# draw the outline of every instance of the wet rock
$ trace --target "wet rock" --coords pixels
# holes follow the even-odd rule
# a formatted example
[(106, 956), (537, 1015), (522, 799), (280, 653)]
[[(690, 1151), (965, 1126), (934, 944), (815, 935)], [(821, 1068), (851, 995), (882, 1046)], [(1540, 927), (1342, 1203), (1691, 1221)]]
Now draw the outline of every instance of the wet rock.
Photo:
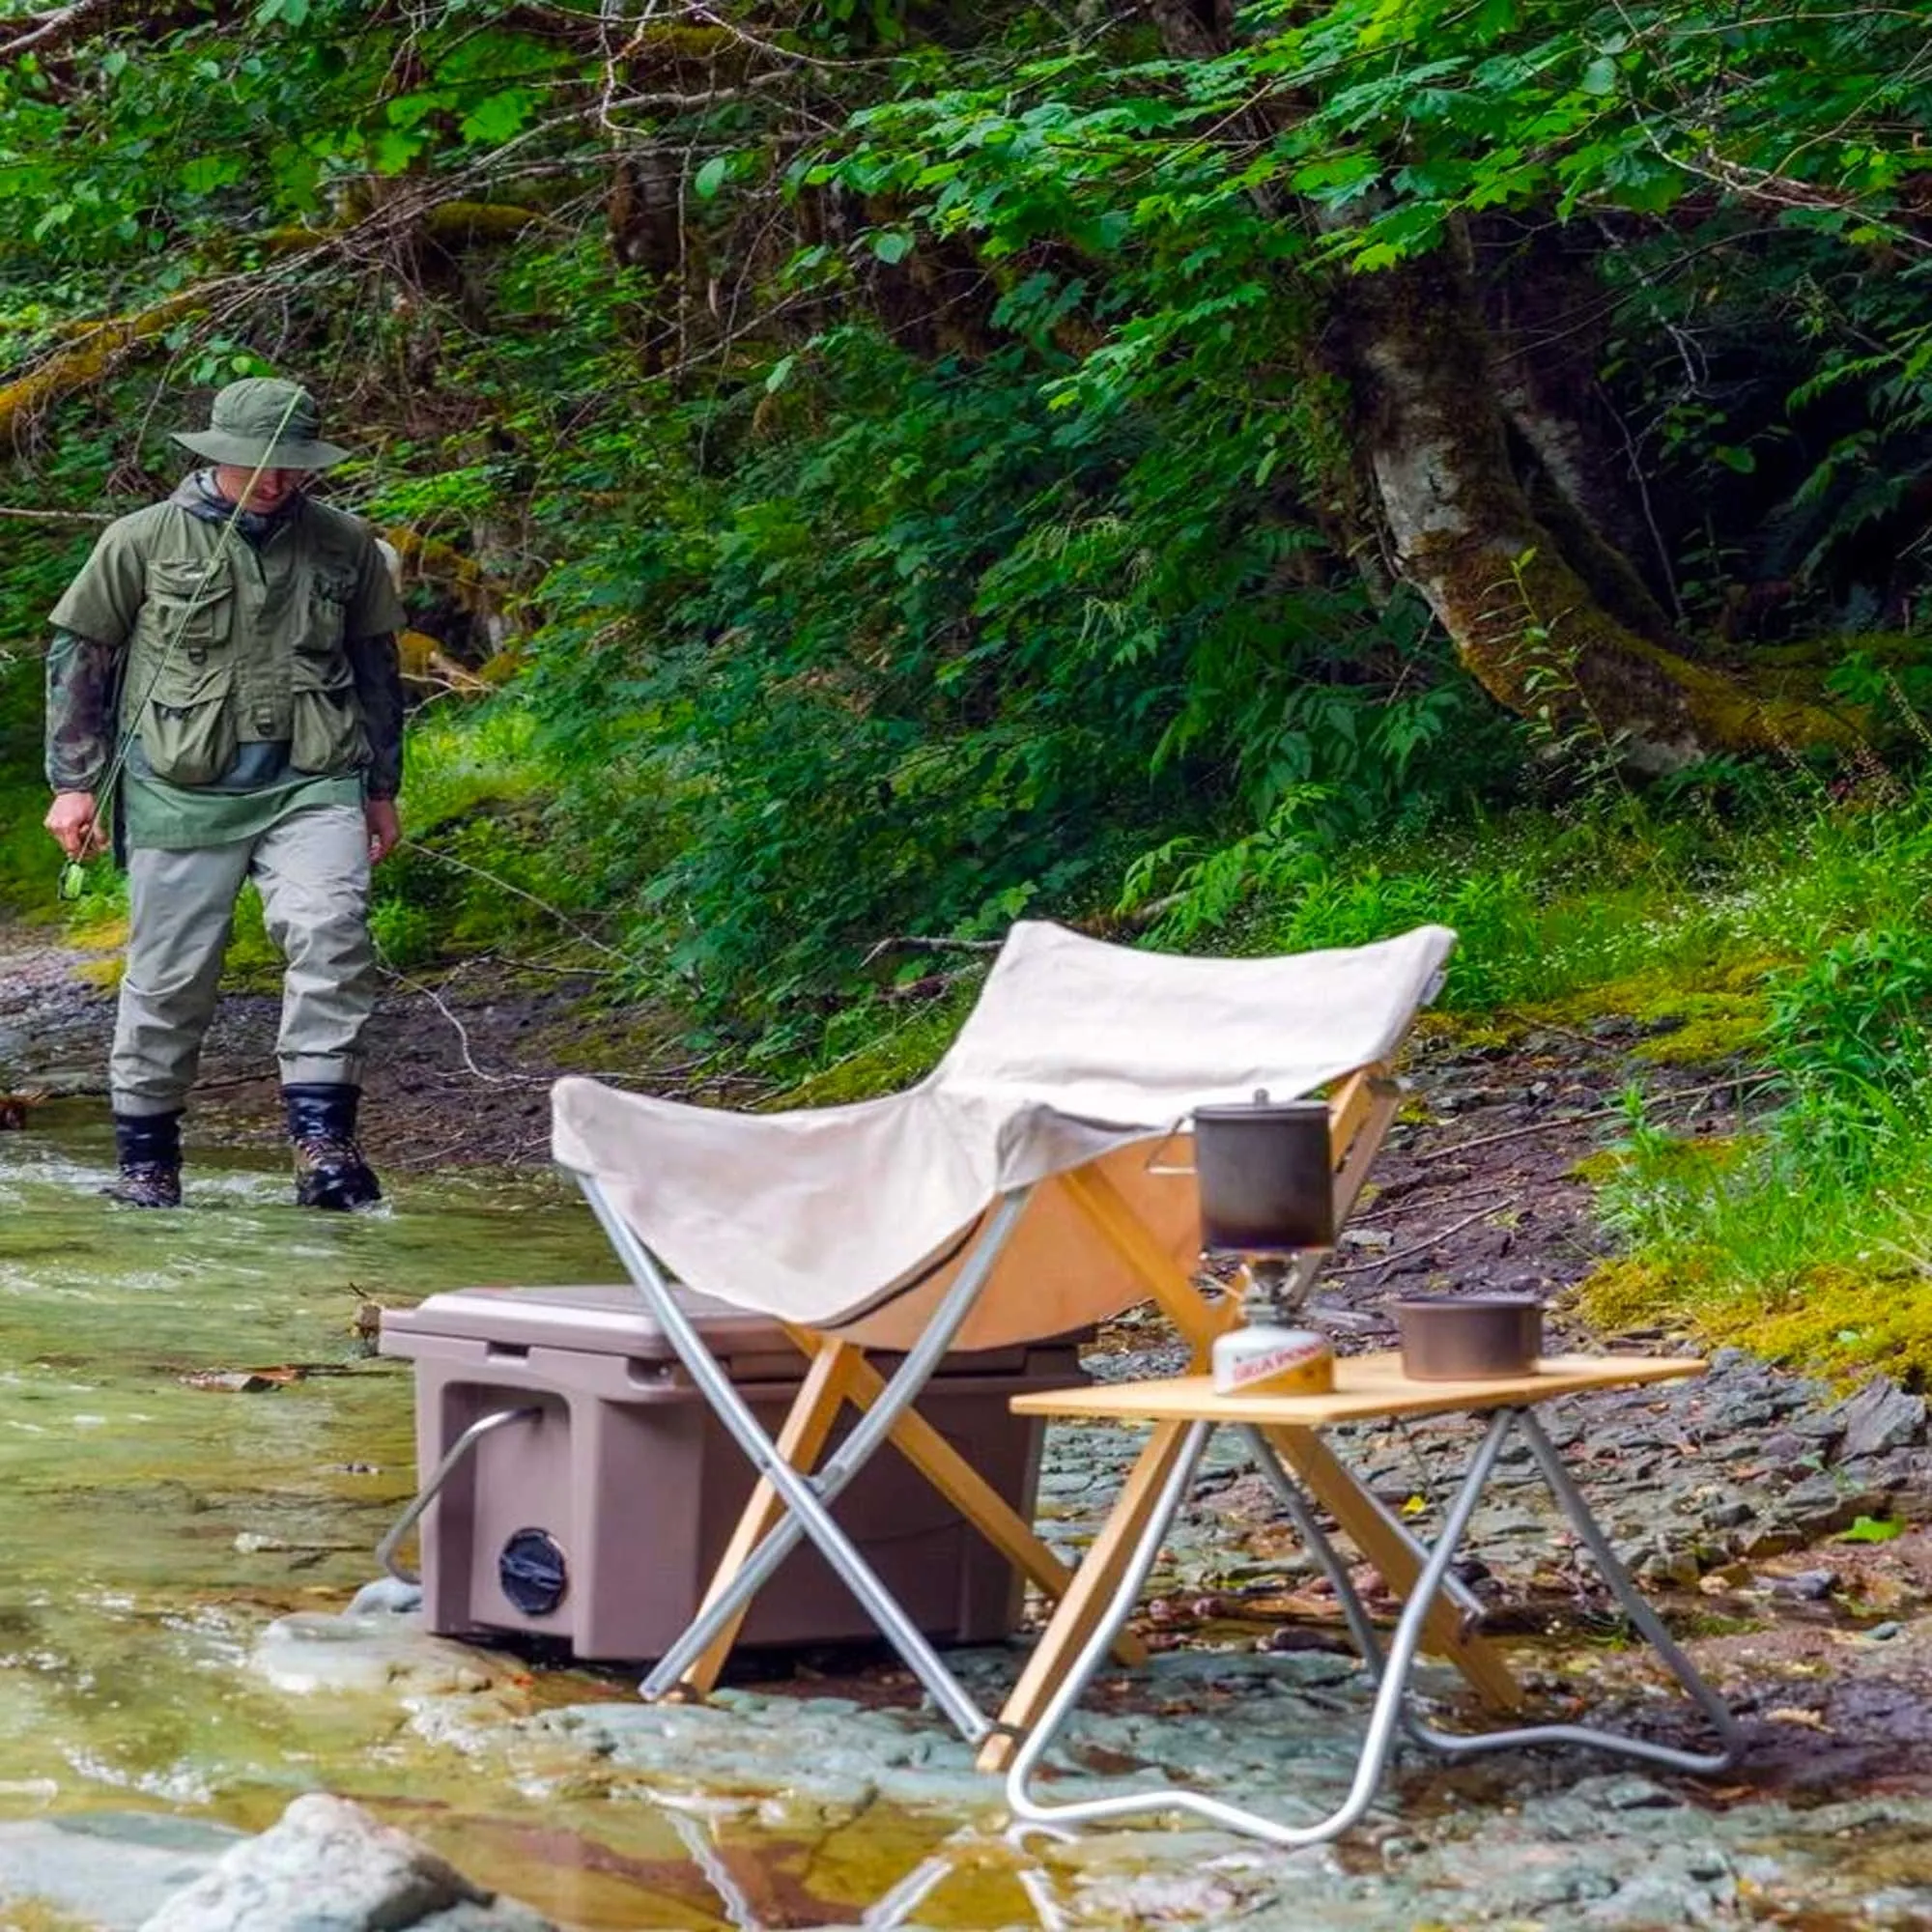
[(1647, 1588), (1662, 1586), (1691, 1587), (1697, 1582), (1702, 1568), (1698, 1553), (1692, 1548), (1660, 1543), (1651, 1547), (1634, 1567), (1636, 1579)]
[(1650, 1778), (1639, 1775), (1588, 1778), (1573, 1788), (1571, 1797), (1588, 1802), (1593, 1801), (1615, 1812), (1676, 1807), (1683, 1801)]
[(1092, 1488), (1096, 1480), (1095, 1472), (1091, 1469), (1072, 1468), (1042, 1471), (1038, 1479), (1038, 1493), (1043, 1498), (1063, 1497), (1078, 1494)]
[(1763, 1430), (1773, 1422), (1776, 1412), (1772, 1403), (1753, 1393), (1736, 1397), (1720, 1398), (1710, 1405), (1706, 1426), (1715, 1434), (1742, 1436)]
[(1437, 1091), (1432, 1097), (1434, 1107), (1439, 1115), (1453, 1115), (1503, 1104), (1511, 1097), (1507, 1091), (1493, 1086), (1469, 1085), (1457, 1087), (1445, 1087)]
[[(1485, 1512), (1481, 1520), (1480, 1534), (1485, 1543), (1494, 1540), (1546, 1535), (1548, 1527), (1547, 1519), (1527, 1511), (1506, 1508)], [(1479, 1574), (1487, 1574), (1479, 1563), (1472, 1566)]]
[(1795, 1434), (1823, 1442), (1833, 1442), (1845, 1433), (1845, 1424), (1839, 1415), (1829, 1410), (1794, 1414), (1787, 1425)]
[[(102, 1812), (61, 1819), (0, 1822), (0, 1901), (31, 1898), (79, 1923), (115, 1932), (131, 1932), (168, 1898), (196, 1880), (240, 1840), (238, 1833), (220, 1827), (157, 1814)], [(17, 1922), (0, 1902), (0, 1924)]]
[(514, 1665), (473, 1647), (425, 1635), (413, 1621), (382, 1610), (368, 1615), (337, 1616), (301, 1611), (273, 1622), (262, 1633), (250, 1660), (250, 1667), (275, 1689), (294, 1693), (377, 1691), (404, 1691), (427, 1696), (483, 1692), (514, 1673)]
[(356, 1593), (344, 1614), (352, 1618), (384, 1613), (397, 1615), (411, 1614), (421, 1608), (423, 1593), (421, 1583), (410, 1583), (393, 1577), (384, 1577), (362, 1586)]
[(1719, 1530), (1741, 1527), (1751, 1520), (1756, 1513), (1752, 1504), (1742, 1499), (1707, 1504), (1702, 1511), (1702, 1520), (1711, 1529)]
[(1888, 1378), (1879, 1375), (1833, 1411), (1844, 1427), (1843, 1456), (1847, 1459), (1879, 1455), (1888, 1451), (1910, 1446), (1923, 1438), (1926, 1425), (1926, 1406), (1923, 1398), (1904, 1392)]
[(1893, 1478), (1892, 1501), (1896, 1512), (1914, 1520), (1922, 1520), (1932, 1517), (1932, 1451), (1920, 1448), (1896, 1453), (1888, 1460)]
[(1812, 1474), (1792, 1485), (1781, 1499), (1783, 1510), (1795, 1520), (1809, 1526), (1833, 1516), (1839, 1507), (1842, 1493), (1838, 1481), (1831, 1474)]
[(145, 1922), (140, 1932), (557, 1932), (551, 1922), (476, 1886), (426, 1848), (346, 1801), (322, 1793), (298, 1798), (270, 1832), (237, 1846)]
[(1304, 1625), (1284, 1625), (1273, 1630), (1258, 1640), (1258, 1649), (1274, 1654), (1318, 1651), (1330, 1654), (1351, 1654), (1349, 1638), (1338, 1633)]
[(1835, 1465), (1834, 1473), (1844, 1492), (1861, 1497), (1861, 1506), (1856, 1514), (1885, 1514), (1892, 1492), (1901, 1486), (1910, 1452), (1894, 1451), (1880, 1455), (1845, 1461)]
[(1216, 1925), (1247, 1918), (1243, 1888), (1236, 1875), (1180, 1871), (1165, 1873), (1124, 1874), (1103, 1878), (1082, 1889), (1076, 1922), (1082, 1926)]

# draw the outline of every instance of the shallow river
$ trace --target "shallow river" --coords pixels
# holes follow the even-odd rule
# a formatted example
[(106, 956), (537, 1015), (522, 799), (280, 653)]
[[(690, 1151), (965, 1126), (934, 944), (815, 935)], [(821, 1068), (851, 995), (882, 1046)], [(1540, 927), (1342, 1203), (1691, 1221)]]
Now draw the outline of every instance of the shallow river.
[[(107, 1121), (96, 1107), (59, 1102), (34, 1115), (32, 1131), (0, 1135), (0, 1818), (90, 1810), (161, 1809), (260, 1830), (299, 1791), (325, 1788), (359, 1798), (444, 1852), (474, 1876), (581, 1928), (748, 1924), (745, 1895), (764, 1899), (756, 1923), (805, 1926), (846, 1921), (919, 1866), (946, 1826), (875, 1811), (836, 1847), (742, 1833), (694, 1850), (692, 1820), (655, 1806), (521, 1798), (506, 1778), (415, 1739), (391, 1699), (285, 1694), (245, 1665), (262, 1629), (288, 1611), (337, 1610), (376, 1571), (370, 1551), (413, 1484), (409, 1365), (370, 1357), (355, 1327), (361, 1301), (409, 1301), (451, 1286), (613, 1279), (614, 1260), (574, 1192), (545, 1177), (404, 1176), (389, 1206), (369, 1216), (322, 1217), (287, 1206), (288, 1171), (271, 1154), (200, 1157), (189, 1170), (191, 1208), (173, 1214), (109, 1209), (95, 1193), (112, 1169)], [(1035, 1921), (1010, 1879), (961, 1872), (929, 1895), (920, 1922), (971, 1929)], [(628, 1679), (540, 1672), (528, 1693), (542, 1702), (627, 1696)], [(309, 1373), (252, 1394), (210, 1384), (209, 1373), (294, 1367)]]

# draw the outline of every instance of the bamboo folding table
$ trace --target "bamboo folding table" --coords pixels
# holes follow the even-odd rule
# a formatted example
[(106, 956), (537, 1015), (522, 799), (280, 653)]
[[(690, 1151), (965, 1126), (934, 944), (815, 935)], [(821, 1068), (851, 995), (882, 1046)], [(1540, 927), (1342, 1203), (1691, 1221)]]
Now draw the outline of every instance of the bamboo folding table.
[[(1409, 1379), (1394, 1352), (1339, 1359), (1333, 1391), (1320, 1394), (1221, 1396), (1204, 1375), (1014, 1397), (1016, 1411), (1067, 1418), (1152, 1422), (1154, 1434), (1078, 1577), (1094, 1577), (1093, 1598), (1076, 1606), (1069, 1592), (1035, 1654), (1022, 1741), (1002, 1750), (1009, 1807), (1017, 1819), (1043, 1824), (1082, 1823), (1180, 1808), (1278, 1845), (1295, 1847), (1327, 1840), (1358, 1822), (1373, 1802), (1399, 1725), (1426, 1746), (1452, 1756), (1524, 1745), (1580, 1743), (1688, 1773), (1716, 1773), (1734, 1763), (1742, 1741), (1733, 1718), (1638, 1592), (1532, 1411), (1544, 1401), (1582, 1391), (1681, 1378), (1703, 1372), (1692, 1358), (1589, 1356), (1548, 1357), (1526, 1376), (1449, 1382)], [(1307, 1825), (1289, 1825), (1209, 1796), (1174, 1787), (1053, 1804), (1034, 1797), (1032, 1778), (1122, 1629), (1192, 1481), (1209, 1437), (1220, 1426), (1239, 1428), (1281, 1491), (1296, 1528), (1333, 1583), (1378, 1689), (1352, 1782), (1341, 1805)], [(1541, 1723), (1473, 1734), (1446, 1733), (1425, 1725), (1410, 1707), (1410, 1677), (1419, 1648), (1442, 1608), (1452, 1563), (1510, 1435), (1524, 1441), (1556, 1499), (1616, 1598), (1717, 1731), (1719, 1749), (1699, 1754), (1577, 1723)], [(1325, 1425), (1447, 1412), (1487, 1412), (1490, 1419), (1419, 1576), (1394, 1579), (1406, 1602), (1386, 1651), (1309, 1504), (1360, 1491), (1337, 1464), (1309, 1451)], [(1448, 1651), (1480, 1685), (1467, 1657)]]

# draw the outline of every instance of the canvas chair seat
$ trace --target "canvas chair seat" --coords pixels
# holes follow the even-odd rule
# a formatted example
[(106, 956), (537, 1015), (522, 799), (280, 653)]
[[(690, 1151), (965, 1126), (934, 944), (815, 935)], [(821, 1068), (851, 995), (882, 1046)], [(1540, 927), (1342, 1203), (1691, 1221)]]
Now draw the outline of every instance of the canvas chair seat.
[(675, 1278), (721, 1300), (871, 1348), (904, 1350), (922, 1333), (973, 1250), (973, 1237), (999, 1198), (1036, 1188), (955, 1340), (961, 1349), (999, 1347), (1080, 1328), (1145, 1298), (1148, 1288), (1101, 1241), (1062, 1192), (1037, 1183), (1096, 1163), (1159, 1247), (1190, 1264), (1199, 1244), (1195, 1190), (1187, 1177), (1150, 1171), (1149, 1154), (1197, 1105), (1298, 1097), (1392, 1055), (1438, 980), (1455, 935), (1435, 925), (1362, 948), (1251, 959), (1209, 959), (1144, 952), (1033, 921), (1014, 926), (954, 1044), (926, 1078), (903, 1093), (853, 1105), (759, 1115), (700, 1108), (568, 1078), (554, 1088), (554, 1151), (561, 1165), (595, 1180), (610, 1204)]
[[(1455, 934), (1435, 925), (1358, 948), (1247, 959), (1186, 958), (1122, 947), (1031, 921), (1014, 925), (953, 1045), (927, 1078), (902, 1093), (852, 1105), (755, 1115), (686, 1105), (571, 1077), (554, 1088), (554, 1153), (573, 1173), (693, 1380), (761, 1474), (696, 1620), (643, 1682), (645, 1695), (711, 1688), (752, 1597), (803, 1536), (810, 1536), (956, 1726), (995, 1753), (1054, 1685), (1057, 1660), (1037, 1653), (1000, 1726), (985, 1718), (831, 1518), (829, 1505), (875, 1448), (890, 1440), (1033, 1581), (1075, 1609), (1119, 1571), (1113, 1553), (1072, 1575), (912, 1406), (947, 1350), (996, 1348), (1061, 1335), (1103, 1321), (1152, 1294), (1192, 1347), (1197, 1363), (1232, 1312), (1200, 1294), (1198, 1193), (1183, 1162), (1151, 1158), (1199, 1106), (1329, 1094), (1338, 1213), (1345, 1213), (1394, 1114), (1398, 1091), (1387, 1065), (1440, 979)], [(672, 1282), (783, 1322), (811, 1363), (778, 1438), (763, 1432), (677, 1307)], [(1277, 1447), (1395, 1586), (1420, 1572), (1413, 1538), (1305, 1432), (1285, 1432)], [(1511, 1679), (1458, 1622), (1474, 1604), (1444, 1604), (1431, 1635), (1492, 1701), (1510, 1701)], [(1180, 1441), (1157, 1430), (1127, 1484), (1152, 1500)], [(846, 1403), (865, 1412), (822, 1465), (817, 1462)], [(867, 1349), (904, 1354), (889, 1384), (865, 1357)]]

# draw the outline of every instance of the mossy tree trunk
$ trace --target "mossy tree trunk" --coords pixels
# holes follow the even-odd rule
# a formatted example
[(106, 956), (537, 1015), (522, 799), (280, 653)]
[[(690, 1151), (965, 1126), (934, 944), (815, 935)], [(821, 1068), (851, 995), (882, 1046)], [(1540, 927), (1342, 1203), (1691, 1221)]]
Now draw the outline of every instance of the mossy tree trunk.
[(1759, 700), (1731, 678), (1648, 635), (1613, 610), (1603, 555), (1619, 553), (1586, 524), (1584, 553), (1534, 510), (1514, 468), (1488, 333), (1463, 261), (1446, 247), (1425, 258), (1350, 280), (1339, 299), (1360, 411), (1364, 451), (1399, 567), (1430, 602), (1469, 671), (1497, 701), (1522, 716), (1547, 718), (1555, 729), (1600, 732), (1640, 769), (1663, 772), (1714, 752), (1772, 750), (1841, 738), (1845, 727), (1829, 713), (1787, 700)]
[[(1523, 382), (1504, 379), (1471, 272), (1466, 237), (1460, 233), (1429, 255), (1382, 270), (1346, 276), (1332, 296), (1341, 355), (1356, 402), (1362, 460), (1395, 566), (1427, 598), (1467, 670), (1497, 702), (1564, 735), (1593, 734), (1639, 770), (1665, 772), (1714, 753), (1777, 751), (1846, 741), (1850, 729), (1827, 709), (1785, 698), (1758, 698), (1731, 676), (1694, 661), (1625, 552), (1592, 513), (1570, 426), (1538, 408)], [(1208, 59), (1231, 44), (1236, 0), (1141, 0), (1172, 57)], [(1516, 436), (1548, 481), (1540, 514), (1511, 460), (1512, 404)], [(1249, 109), (1260, 141), (1279, 104)]]
[(17, 442), (43, 408), (73, 391), (95, 385), (110, 374), (129, 353), (156, 340), (173, 324), (207, 307), (212, 298), (208, 288), (196, 288), (167, 298), (136, 314), (99, 319), (74, 333), (69, 346), (47, 355), (24, 372), (0, 381), (0, 447)]

